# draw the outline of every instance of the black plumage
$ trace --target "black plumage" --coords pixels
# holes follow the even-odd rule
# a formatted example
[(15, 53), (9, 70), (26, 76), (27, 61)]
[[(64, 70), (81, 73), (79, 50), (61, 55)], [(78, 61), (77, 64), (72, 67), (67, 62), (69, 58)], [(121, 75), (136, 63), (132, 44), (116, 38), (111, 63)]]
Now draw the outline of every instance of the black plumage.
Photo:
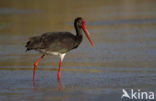
[(71, 50), (72, 49), (77, 48), (81, 41), (82, 41), (82, 37), (79, 36), (79, 38), (76, 38), (78, 37), (69, 32), (47, 32), (40, 36), (31, 37), (29, 41), (28, 41), (26, 45), (28, 51), (29, 50), (35, 50), (46, 49), (48, 51), (63, 53), (65, 53)]
[(36, 50), (40, 51), (41, 49), (45, 49), (43, 50), (54, 52), (65, 53), (71, 50), (72, 49), (77, 48), (81, 42), (82, 40), (82, 30), (81, 26), (78, 26), (81, 24), (77, 24), (80, 19), (83, 19), (81, 18), (77, 18), (75, 21), (74, 26), (75, 24), (76, 33), (77, 31), (76, 35), (73, 34), (69, 32), (48, 32), (44, 33), (40, 36), (35, 36), (30, 38), (25, 47), (27, 48), (26, 51), (31, 50)]

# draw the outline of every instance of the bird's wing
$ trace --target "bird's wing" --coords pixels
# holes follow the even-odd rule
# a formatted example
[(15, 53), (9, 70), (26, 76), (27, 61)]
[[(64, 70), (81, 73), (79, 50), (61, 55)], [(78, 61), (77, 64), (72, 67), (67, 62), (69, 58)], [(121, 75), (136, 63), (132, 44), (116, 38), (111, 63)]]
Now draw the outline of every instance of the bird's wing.
[(44, 47), (44, 49), (48, 50), (49, 51), (55, 51), (63, 53), (68, 51), (72, 49), (74, 46), (75, 44), (74, 37), (75, 39), (74, 35), (73, 35), (69, 32), (52, 32), (54, 33), (49, 32), (48, 33), (44, 33), (41, 37), (41, 41)]

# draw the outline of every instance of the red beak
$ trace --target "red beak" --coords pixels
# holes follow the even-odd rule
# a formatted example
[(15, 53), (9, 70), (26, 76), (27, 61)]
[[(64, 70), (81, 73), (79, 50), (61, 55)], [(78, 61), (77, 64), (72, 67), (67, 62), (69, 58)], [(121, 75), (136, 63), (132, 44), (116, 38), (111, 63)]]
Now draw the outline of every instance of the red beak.
[(93, 47), (95, 47), (94, 43), (93, 42), (87, 29), (85, 23), (85, 21), (83, 21), (83, 25), (82, 28), (85, 33), (85, 34)]

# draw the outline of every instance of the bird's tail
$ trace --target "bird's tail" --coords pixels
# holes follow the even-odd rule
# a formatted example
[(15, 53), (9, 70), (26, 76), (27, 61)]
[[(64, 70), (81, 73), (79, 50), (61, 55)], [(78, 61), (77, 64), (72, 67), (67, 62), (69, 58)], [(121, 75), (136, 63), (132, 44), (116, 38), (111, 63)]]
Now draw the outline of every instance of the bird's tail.
[(41, 47), (40, 36), (34, 36), (36, 37), (31, 37), (29, 40), (29, 42), (28, 40), (25, 46), (27, 48), (26, 51), (32, 50), (33, 49), (37, 49)]
[(28, 51), (32, 49), (28, 48), (31, 42), (32, 41), (27, 41), (26, 45), (24, 46), (28, 49), (25, 50)]

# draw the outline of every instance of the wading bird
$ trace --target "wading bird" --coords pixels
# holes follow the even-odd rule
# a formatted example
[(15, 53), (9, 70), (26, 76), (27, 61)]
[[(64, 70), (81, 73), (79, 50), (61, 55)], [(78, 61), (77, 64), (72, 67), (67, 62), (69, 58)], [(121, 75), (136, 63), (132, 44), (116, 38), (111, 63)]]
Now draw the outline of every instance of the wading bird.
[(74, 26), (76, 31), (76, 35), (73, 34), (69, 32), (48, 32), (44, 33), (40, 36), (35, 36), (30, 38), (28, 42), (27, 42), (25, 47), (27, 48), (26, 51), (31, 50), (35, 50), (41, 52), (43, 54), (38, 61), (34, 64), (33, 79), (34, 81), (35, 79), (35, 74), (37, 66), (41, 59), (43, 59), (45, 55), (56, 55), (60, 57), (60, 60), (58, 72), (58, 80), (60, 80), (61, 76), (61, 68), (62, 62), (66, 53), (73, 49), (77, 48), (80, 44), (82, 41), (83, 36), (82, 33), (82, 29), (93, 47), (95, 47), (94, 43), (93, 42), (87, 29), (86, 28), (86, 24), (83, 18), (79, 17), (77, 18), (76, 18), (74, 22)]

